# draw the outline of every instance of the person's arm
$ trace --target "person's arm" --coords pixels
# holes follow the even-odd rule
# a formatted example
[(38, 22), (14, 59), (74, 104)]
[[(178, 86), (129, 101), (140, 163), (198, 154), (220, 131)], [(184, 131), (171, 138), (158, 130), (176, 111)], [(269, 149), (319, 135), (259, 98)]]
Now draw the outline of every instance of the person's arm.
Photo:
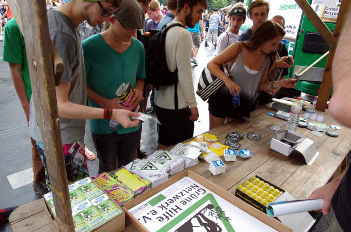
[[(56, 96), (57, 100), (58, 112), (60, 118), (83, 119), (104, 119), (104, 109), (100, 108), (96, 108), (90, 107), (83, 105), (76, 104), (69, 101), (68, 96), (70, 88), (70, 82), (61, 82), (59, 86), (56, 87)], [(129, 117), (135, 117), (139, 116), (139, 115), (128, 110), (120, 109), (113, 109), (112, 112), (111, 118), (119, 122), (123, 127), (127, 128), (131, 127), (135, 127), (139, 125), (140, 120), (135, 120), (131, 121)]]
[(220, 68), (221, 64), (226, 64), (234, 58), (232, 54), (237, 54), (238, 48), (239, 50), (239, 45), (238, 43), (234, 43), (226, 49), (209, 61), (207, 65), (208, 70), (215, 76), (221, 80), (223, 81), (230, 91), (231, 94), (234, 94), (234, 90), (235, 90), (239, 93), (241, 92), (241, 88), (228, 77)]
[(176, 47), (178, 48), (175, 55), (176, 57), (176, 61), (178, 73), (179, 84), (180, 88), (184, 95), (189, 105), (192, 116), (188, 119), (191, 121), (196, 121), (199, 116), (196, 99), (194, 91), (194, 85), (192, 77), (191, 67), (190, 60), (190, 55), (189, 51), (191, 50), (192, 46), (192, 41), (190, 33), (186, 32), (188, 33), (184, 34), (177, 39), (177, 43)]
[(131, 100), (130, 104), (132, 104), (132, 108), (136, 107), (142, 99), (143, 97), (144, 81), (144, 79), (138, 78), (136, 80), (136, 86), (134, 90), (133, 97)]
[(24, 82), (21, 70), (21, 64), (15, 63), (9, 63), (10, 68), (11, 78), (13, 82), (16, 92), (20, 100), (21, 104), (26, 116), (27, 120), (29, 119), (29, 101), (27, 96)]
[(98, 94), (88, 86), (87, 87), (87, 93), (88, 99), (97, 104), (101, 107), (103, 108), (108, 107), (106, 108), (117, 109), (127, 109), (129, 108), (125, 107), (117, 102), (119, 98), (107, 99)]
[(343, 29), (339, 38), (332, 66), (333, 91), (333, 95), (331, 99), (329, 104), (328, 109), (332, 116), (339, 122), (345, 126), (351, 128), (351, 93), (350, 89), (351, 83), (350, 73), (351, 65), (351, 58), (350, 54), (351, 50), (351, 8), (349, 8), (347, 16), (343, 25)]
[(336, 178), (327, 184), (313, 191), (311, 195), (310, 194), (309, 199), (323, 199), (323, 203), (322, 212), (325, 216), (326, 215), (328, 214), (330, 210), (331, 202), (333, 196), (338, 187), (346, 172), (345, 170), (342, 174), (341, 174)]

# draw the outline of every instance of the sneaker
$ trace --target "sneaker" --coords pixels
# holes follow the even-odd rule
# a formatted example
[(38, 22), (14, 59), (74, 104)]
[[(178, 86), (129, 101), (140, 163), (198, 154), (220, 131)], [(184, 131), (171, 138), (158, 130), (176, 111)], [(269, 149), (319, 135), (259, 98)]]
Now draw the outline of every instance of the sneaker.
[(52, 190), (44, 183), (33, 183), (33, 187), (36, 192), (36, 193), (42, 197), (46, 194), (50, 192)]
[(0, 209), (0, 226), (2, 226), (7, 219), (8, 221), (8, 219), (10, 215), (17, 207), (8, 207), (10, 208)]
[(206, 40), (205, 42), (205, 47), (208, 47), (209, 46)]
[(150, 114), (151, 113), (156, 112), (156, 107), (148, 107), (145, 111), (146, 114)]
[(195, 58), (191, 58), (191, 61), (196, 67), (198, 64)]

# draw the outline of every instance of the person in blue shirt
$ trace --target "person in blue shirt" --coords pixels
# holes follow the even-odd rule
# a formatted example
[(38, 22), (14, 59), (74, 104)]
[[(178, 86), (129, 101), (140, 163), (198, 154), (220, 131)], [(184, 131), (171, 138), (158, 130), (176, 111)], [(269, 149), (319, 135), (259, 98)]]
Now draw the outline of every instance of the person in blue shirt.
[[(191, 61), (193, 64), (197, 66), (198, 64), (196, 60), (196, 58), (200, 45), (201, 42), (203, 38), (204, 32), (203, 21), (201, 20), (194, 26), (196, 27), (192, 28), (188, 27), (188, 31), (191, 33), (192, 37), (193, 45), (191, 53), (192, 56)], [(201, 28), (201, 32), (200, 30)]]
[(167, 3), (168, 12), (166, 14), (161, 20), (158, 25), (157, 30), (161, 30), (165, 25), (173, 21), (174, 18), (176, 13), (177, 5), (177, 0), (168, 0)]

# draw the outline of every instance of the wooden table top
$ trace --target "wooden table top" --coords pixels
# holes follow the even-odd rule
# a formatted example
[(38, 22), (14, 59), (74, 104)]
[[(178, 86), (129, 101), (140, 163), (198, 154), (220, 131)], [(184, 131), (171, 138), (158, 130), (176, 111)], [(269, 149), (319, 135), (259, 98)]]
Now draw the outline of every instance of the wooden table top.
[[(337, 125), (341, 127), (338, 137), (330, 137), (323, 133), (323, 136), (319, 137), (313, 135), (310, 130), (302, 128), (297, 128), (296, 132), (305, 136), (314, 141), (315, 145), (318, 149), (319, 155), (312, 165), (307, 165), (302, 156), (291, 156), (287, 157), (269, 148), (272, 137), (277, 133), (268, 128), (272, 125), (276, 125), (284, 129), (284, 120), (268, 115), (268, 112), (277, 113), (273, 110), (263, 107), (253, 112), (250, 119), (244, 119), (236, 120), (228, 124), (216, 128), (207, 132), (217, 136), (220, 143), (224, 144), (226, 135), (230, 132), (238, 131), (244, 134), (245, 138), (239, 142), (241, 145), (240, 149), (249, 149), (253, 155), (250, 159), (245, 159), (238, 157), (235, 162), (227, 162), (222, 158), (226, 165), (226, 173), (214, 176), (209, 170), (209, 164), (202, 160), (195, 166), (187, 168), (233, 194), (238, 186), (251, 177), (257, 175), (288, 192), (297, 199), (305, 199), (311, 194), (313, 190), (327, 183), (339, 167), (342, 162), (345, 158), (351, 147), (351, 130), (342, 126), (326, 113), (320, 113), (325, 115), (324, 123), (328, 125)], [(10, 220), (13, 231), (37, 231), (38, 227), (44, 230), (40, 231), (57, 231), (55, 223), (51, 218), (43, 199), (41, 199), (20, 207), (11, 215)], [(258, 132), (263, 137), (258, 141), (250, 140), (245, 136), (250, 132)], [(135, 227), (127, 222), (127, 226), (125, 231), (131, 232), (138, 231)]]
[[(286, 121), (266, 114), (269, 112), (277, 113), (274, 110), (263, 107), (253, 112), (250, 119), (243, 119), (212, 129), (208, 133), (218, 136), (218, 141), (223, 144), (225, 143), (225, 138), (228, 133), (237, 131), (243, 133), (245, 137), (240, 143), (241, 145), (240, 149), (249, 149), (253, 154), (251, 158), (245, 159), (238, 157), (235, 162), (226, 162), (222, 156), (222, 159), (227, 166), (225, 174), (218, 175), (214, 176), (209, 170), (209, 164), (204, 161), (195, 166), (188, 168), (191, 170), (233, 194), (238, 186), (253, 176), (257, 175), (288, 192), (297, 199), (304, 199), (309, 197), (313, 190), (327, 183), (344, 159), (351, 148), (351, 130), (337, 123), (331, 116), (326, 113), (318, 112), (325, 115), (323, 123), (329, 125), (338, 125), (343, 129), (337, 130), (339, 137), (329, 137), (323, 132), (323, 136), (319, 137), (312, 134), (311, 131), (305, 128), (297, 128), (296, 132), (312, 140), (319, 151), (319, 155), (312, 165), (307, 165), (302, 156), (295, 155), (287, 157), (271, 149), (270, 148), (271, 139), (277, 132), (268, 129), (272, 125), (280, 126), (283, 131)], [(250, 132), (258, 132), (263, 137), (258, 141), (250, 140), (245, 136)]]

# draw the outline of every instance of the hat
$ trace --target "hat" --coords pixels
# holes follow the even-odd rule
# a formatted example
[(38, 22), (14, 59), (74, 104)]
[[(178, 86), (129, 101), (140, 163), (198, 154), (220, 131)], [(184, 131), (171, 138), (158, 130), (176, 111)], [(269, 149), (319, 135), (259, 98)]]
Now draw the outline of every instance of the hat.
[(122, 3), (114, 15), (117, 20), (125, 27), (131, 29), (143, 29), (145, 26), (145, 17), (144, 13), (141, 8), (140, 4), (135, 0), (122, 0)]
[(246, 11), (244, 7), (239, 6), (237, 7), (233, 7), (229, 14), (230, 16), (235, 15), (242, 16), (245, 20), (246, 18)]

